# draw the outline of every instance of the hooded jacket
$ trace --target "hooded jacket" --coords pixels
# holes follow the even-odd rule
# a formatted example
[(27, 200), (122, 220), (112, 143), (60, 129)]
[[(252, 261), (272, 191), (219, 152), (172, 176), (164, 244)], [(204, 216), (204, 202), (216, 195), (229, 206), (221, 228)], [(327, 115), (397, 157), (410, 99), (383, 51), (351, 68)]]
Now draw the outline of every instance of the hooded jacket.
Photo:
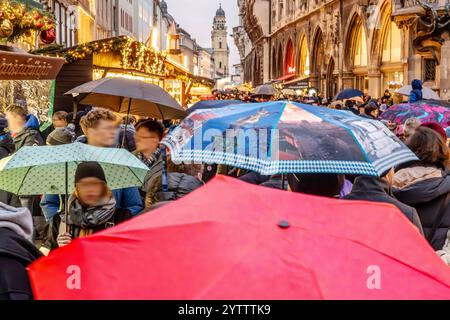
[(39, 123), (36, 117), (31, 114), (27, 116), (27, 121), (22, 131), (16, 134), (13, 138), (15, 146), (15, 150), (17, 151), (24, 146), (35, 146), (44, 145), (43, 140), (41, 135), (39, 131)]
[(24, 208), (14, 208), (0, 203), (0, 294), (0, 300), (26, 300), (33, 299), (26, 269), (28, 265), (41, 256), (41, 254), (30, 240), (32, 233), (32, 218), (28, 209)]
[[(424, 167), (404, 168), (396, 173), (396, 184), (398, 187), (401, 178), (408, 183), (394, 190), (395, 197), (402, 202), (415, 208), (417, 211), (424, 229), (425, 236), (428, 237), (437, 218), (442, 205), (445, 200), (446, 196), (450, 191), (450, 177), (449, 173), (441, 171), (441, 175), (437, 176)], [(445, 243), (447, 233), (450, 227), (450, 203), (445, 210), (445, 212), (437, 228), (434, 236), (430, 243), (435, 250), (441, 250)], [(423, 172), (422, 176), (417, 174), (418, 171)], [(406, 170), (411, 171), (411, 174), (406, 174)]]
[(409, 103), (413, 103), (423, 99), (422, 88), (422, 83), (420, 80), (416, 79), (414, 80), (411, 82), (412, 90), (410, 93), (409, 98)]
[(381, 202), (393, 204), (395, 206), (418, 228), (421, 234), (423, 234), (422, 225), (417, 212), (414, 208), (399, 201), (391, 195), (391, 189), (388, 185), (387, 182), (378, 177), (365, 176), (361, 176), (356, 178), (353, 185), (352, 192), (343, 198), (349, 200), (359, 200), (375, 202)]

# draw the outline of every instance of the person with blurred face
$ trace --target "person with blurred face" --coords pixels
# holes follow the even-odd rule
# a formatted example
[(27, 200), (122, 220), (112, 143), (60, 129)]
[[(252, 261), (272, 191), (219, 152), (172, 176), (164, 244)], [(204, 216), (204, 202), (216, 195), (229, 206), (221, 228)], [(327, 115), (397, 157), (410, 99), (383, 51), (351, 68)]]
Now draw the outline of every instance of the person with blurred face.
[(68, 212), (67, 217), (64, 217), (60, 229), (61, 230), (57, 240), (59, 247), (64, 246), (70, 243), (74, 238), (87, 236), (99, 231), (112, 227), (131, 218), (130, 211), (116, 208), (116, 201), (110, 189), (108, 188), (105, 174), (101, 166), (96, 162), (84, 162), (78, 165), (75, 175), (75, 191), (69, 199)]
[(52, 124), (54, 129), (67, 127), (66, 126), (68, 125), (67, 116), (67, 112), (63, 111), (57, 111), (59, 112), (55, 112), (52, 117)]
[(6, 110), (6, 118), (8, 125), (10, 131), (13, 138), (16, 152), (24, 146), (34, 146), (43, 145), (43, 140), (41, 135), (39, 131), (39, 123), (37, 119), (34, 115), (28, 114), (26, 108), (21, 106), (15, 105), (10, 105)]
[(161, 151), (159, 147), (164, 131), (163, 127), (160, 123), (156, 121), (149, 120), (141, 123), (137, 126), (135, 136), (136, 146), (136, 150), (135, 155), (145, 164), (150, 168), (159, 160), (161, 155)]
[(111, 111), (104, 109), (100, 108), (96, 108), (87, 113), (81, 120), (80, 124), (83, 129), (84, 133), (86, 134), (87, 142), (90, 145), (98, 147), (112, 147), (116, 145), (117, 141), (116, 142), (117, 132), (118, 126), (116, 121), (116, 117)]
[[(90, 111), (81, 119), (80, 124), (86, 136), (88, 145), (99, 147), (117, 147), (117, 132), (118, 126), (116, 122), (116, 116), (110, 111), (105, 109), (97, 108)], [(138, 187), (130, 187), (132, 188), (117, 189), (111, 192), (113, 193), (115, 200), (115, 204), (118, 209), (125, 210), (133, 215), (138, 215), (144, 208), (140, 193)], [(58, 195), (46, 195), (41, 202), (40, 205), (46, 216), (50, 217), (55, 215), (59, 212), (61, 205), (61, 200)], [(77, 139), (77, 143), (83, 140)]]

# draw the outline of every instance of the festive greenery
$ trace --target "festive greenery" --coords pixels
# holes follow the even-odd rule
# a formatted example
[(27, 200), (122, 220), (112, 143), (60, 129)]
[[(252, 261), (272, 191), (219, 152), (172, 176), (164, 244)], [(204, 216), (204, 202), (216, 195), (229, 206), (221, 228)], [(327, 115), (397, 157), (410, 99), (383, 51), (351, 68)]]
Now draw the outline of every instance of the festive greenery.
[(110, 39), (85, 43), (67, 51), (63, 51), (60, 55), (66, 59), (70, 63), (84, 58), (92, 54), (104, 53), (108, 52), (120, 54), (122, 67), (125, 69), (131, 69), (142, 72), (155, 75), (165, 75), (165, 56), (162, 54), (140, 42), (128, 37), (118, 37)]
[(13, 42), (23, 35), (30, 36), (34, 30), (39, 33), (45, 32), (45, 37), (41, 36), (41, 40), (43, 38), (49, 43), (50, 40), (54, 41), (50, 35), (54, 34), (55, 22), (52, 15), (37, 8), (31, 8), (22, 3), (0, 0), (0, 40), (5, 40), (9, 42)]

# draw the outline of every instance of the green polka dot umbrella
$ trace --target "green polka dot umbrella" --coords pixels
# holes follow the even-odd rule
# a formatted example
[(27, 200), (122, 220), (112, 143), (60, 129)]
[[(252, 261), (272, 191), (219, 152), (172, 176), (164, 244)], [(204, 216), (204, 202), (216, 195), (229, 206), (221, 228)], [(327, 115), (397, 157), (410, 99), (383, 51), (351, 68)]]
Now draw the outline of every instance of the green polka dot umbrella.
[(104, 170), (109, 188), (113, 190), (130, 187), (141, 186), (143, 182), (148, 169), (141, 161), (125, 149), (109, 148), (100, 148), (78, 143), (57, 146), (23, 147), (15, 154), (0, 161), (0, 189), (19, 195), (64, 194), (73, 192), (75, 172), (78, 164), (85, 161), (97, 161)]

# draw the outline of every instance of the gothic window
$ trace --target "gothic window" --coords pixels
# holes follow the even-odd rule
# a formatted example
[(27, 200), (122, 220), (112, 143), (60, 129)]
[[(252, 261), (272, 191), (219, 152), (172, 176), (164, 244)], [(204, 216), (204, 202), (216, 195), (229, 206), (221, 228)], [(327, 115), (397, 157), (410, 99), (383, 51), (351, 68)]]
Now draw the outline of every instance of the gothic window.
[(219, 43), (219, 47), (221, 50), (222, 46), (222, 41), (220, 41)]
[(300, 42), (299, 50), (299, 70), (298, 74), (301, 76), (309, 76), (310, 74), (310, 58), (309, 51), (306, 39), (307, 38), (303, 36)]
[(382, 60), (384, 62), (401, 62), (401, 31), (394, 22), (390, 22), (384, 41), (383, 45)]
[(219, 69), (223, 68), (222, 67), (222, 62), (219, 62)]
[(367, 66), (367, 52), (366, 35), (363, 27), (360, 25), (356, 34), (356, 44), (354, 52), (354, 65), (357, 66)]

